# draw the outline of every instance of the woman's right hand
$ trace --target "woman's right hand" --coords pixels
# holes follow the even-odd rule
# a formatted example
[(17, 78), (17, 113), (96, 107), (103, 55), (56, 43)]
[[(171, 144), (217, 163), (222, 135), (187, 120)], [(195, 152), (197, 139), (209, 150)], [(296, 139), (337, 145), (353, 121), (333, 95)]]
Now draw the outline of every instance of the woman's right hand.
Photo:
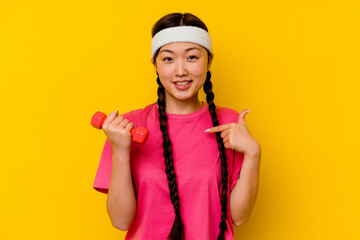
[(131, 145), (131, 131), (134, 126), (134, 124), (130, 122), (122, 116), (118, 116), (118, 111), (114, 111), (116, 112), (111, 112), (105, 120), (102, 127), (104, 131), (114, 150), (114, 149), (122, 151), (130, 151)]

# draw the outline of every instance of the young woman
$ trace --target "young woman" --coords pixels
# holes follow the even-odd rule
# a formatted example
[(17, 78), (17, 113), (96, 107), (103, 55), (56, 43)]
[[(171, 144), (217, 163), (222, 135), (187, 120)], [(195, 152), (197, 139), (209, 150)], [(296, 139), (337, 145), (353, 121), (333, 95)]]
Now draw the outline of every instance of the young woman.
[[(211, 40), (206, 25), (198, 18), (191, 14), (172, 13), (165, 16), (156, 22), (152, 30), (152, 63), (157, 73), (158, 97), (157, 103), (120, 115), (117, 111), (110, 113), (103, 125), (103, 129), (107, 137), (93, 187), (100, 192), (107, 193), (107, 209), (113, 226), (119, 229), (128, 231), (125, 239), (194, 239), (198, 240), (219, 239), (234, 239), (233, 223), (238, 226), (248, 220), (257, 196), (260, 159), (260, 145), (251, 135), (247, 129), (244, 117), (248, 111), (237, 112), (229, 108), (215, 106), (211, 80), (210, 68), (213, 57)], [(148, 139), (144, 145), (131, 142), (131, 128), (141, 126), (150, 130)], [(202, 88), (206, 94), (206, 103), (199, 101), (198, 93)]]

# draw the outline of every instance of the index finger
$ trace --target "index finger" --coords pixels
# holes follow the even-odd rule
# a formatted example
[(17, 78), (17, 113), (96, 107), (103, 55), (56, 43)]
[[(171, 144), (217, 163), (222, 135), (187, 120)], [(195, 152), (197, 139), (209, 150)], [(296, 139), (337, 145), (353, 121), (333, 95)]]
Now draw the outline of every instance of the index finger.
[(225, 124), (210, 128), (205, 130), (205, 132), (211, 133), (216, 132), (221, 132), (225, 130), (229, 127), (230, 123), (226, 124)]
[(104, 121), (103, 125), (113, 121), (118, 115), (118, 110), (117, 110), (114, 112), (109, 113), (109, 114)]

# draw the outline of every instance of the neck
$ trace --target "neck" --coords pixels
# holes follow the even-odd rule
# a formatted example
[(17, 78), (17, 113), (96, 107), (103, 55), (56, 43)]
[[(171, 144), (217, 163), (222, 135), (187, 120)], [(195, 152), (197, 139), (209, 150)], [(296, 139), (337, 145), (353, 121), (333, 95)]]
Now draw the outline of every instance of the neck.
[(192, 98), (193, 99), (183, 100), (179, 100), (172, 98), (167, 93), (166, 96), (166, 111), (167, 113), (176, 114), (187, 114), (192, 113), (198, 110), (202, 107), (203, 103), (200, 102), (197, 95)]

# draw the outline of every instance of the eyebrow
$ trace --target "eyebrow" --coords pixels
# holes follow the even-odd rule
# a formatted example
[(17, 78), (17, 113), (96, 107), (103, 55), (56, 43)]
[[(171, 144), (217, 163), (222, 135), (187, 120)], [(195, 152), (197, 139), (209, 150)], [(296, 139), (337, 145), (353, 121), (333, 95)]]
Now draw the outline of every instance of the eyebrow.
[[(200, 49), (196, 47), (193, 47), (185, 49), (186, 52), (197, 49), (198, 50), (200, 51)], [(162, 52), (167, 52), (174, 53), (174, 52), (168, 49), (164, 49), (160, 51), (159, 54)]]

